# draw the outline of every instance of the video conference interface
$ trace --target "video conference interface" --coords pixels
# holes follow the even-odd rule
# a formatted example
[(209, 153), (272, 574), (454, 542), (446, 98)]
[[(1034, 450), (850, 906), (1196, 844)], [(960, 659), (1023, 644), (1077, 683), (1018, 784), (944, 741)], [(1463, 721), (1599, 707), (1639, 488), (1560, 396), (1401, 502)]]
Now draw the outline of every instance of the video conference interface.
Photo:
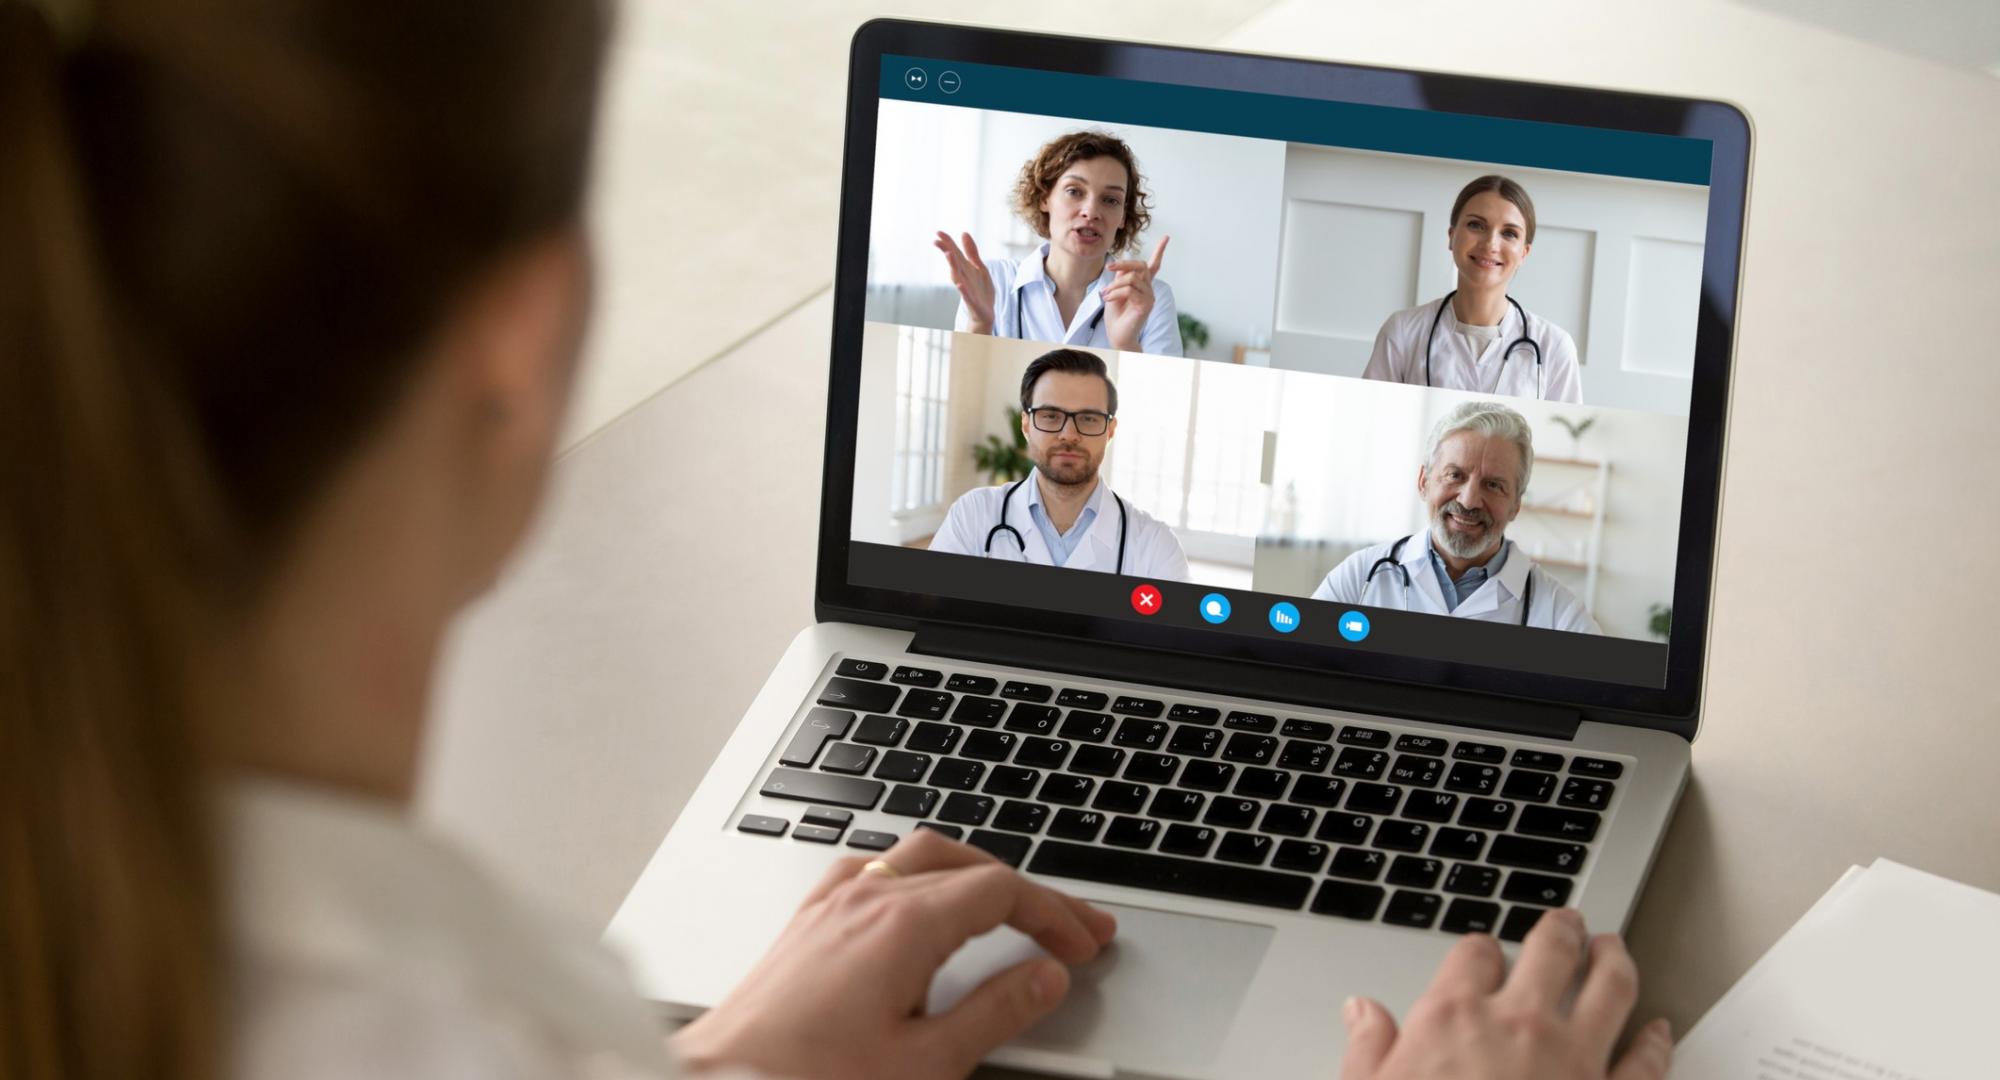
[(1056, 567), (1059, 605), (1080, 614), (1166, 621), (1255, 636), (1656, 687), (1665, 681), (1708, 193), (1706, 141), (891, 57), (884, 61), (878, 119), (852, 521), (854, 583), (998, 602), (1043, 602)]

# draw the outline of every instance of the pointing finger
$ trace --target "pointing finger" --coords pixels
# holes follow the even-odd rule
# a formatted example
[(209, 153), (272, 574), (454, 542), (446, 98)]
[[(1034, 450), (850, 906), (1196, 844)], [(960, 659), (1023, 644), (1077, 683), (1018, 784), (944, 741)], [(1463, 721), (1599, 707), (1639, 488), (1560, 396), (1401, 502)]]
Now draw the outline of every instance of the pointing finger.
[(1171, 239), (1170, 235), (1164, 236), (1156, 248), (1150, 261), (1149, 272), (1156, 274), (1159, 270), (1162, 263), (1164, 253)]

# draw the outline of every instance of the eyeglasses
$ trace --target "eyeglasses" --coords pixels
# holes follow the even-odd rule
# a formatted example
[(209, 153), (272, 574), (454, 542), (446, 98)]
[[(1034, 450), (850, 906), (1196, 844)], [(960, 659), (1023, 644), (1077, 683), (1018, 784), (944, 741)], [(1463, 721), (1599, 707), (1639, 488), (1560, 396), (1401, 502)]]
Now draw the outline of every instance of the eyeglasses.
[(1097, 436), (1105, 433), (1111, 418), (1109, 414), (1095, 410), (1070, 411), (1050, 406), (1031, 408), (1030, 413), (1034, 427), (1038, 430), (1047, 433), (1059, 433), (1069, 424), (1073, 422), (1078, 434), (1082, 436)]

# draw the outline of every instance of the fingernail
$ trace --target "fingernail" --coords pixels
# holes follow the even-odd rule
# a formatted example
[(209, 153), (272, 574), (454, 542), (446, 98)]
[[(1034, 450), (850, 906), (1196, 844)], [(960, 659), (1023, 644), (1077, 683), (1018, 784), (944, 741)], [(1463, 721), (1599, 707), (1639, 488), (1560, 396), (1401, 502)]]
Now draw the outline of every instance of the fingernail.
[(1065, 967), (1058, 962), (1050, 961), (1041, 966), (1032, 979), (1032, 985), (1036, 1008), (1047, 1008), (1062, 996), (1066, 990), (1068, 982), (1068, 973)]
[(1655, 1020), (1651, 1026), (1653, 1037), (1663, 1042), (1671, 1043), (1673, 1038), (1671, 1022), (1666, 1018), (1662, 1017)]
[(1364, 1011), (1361, 998), (1349, 996), (1345, 1001), (1343, 1007), (1343, 1019), (1346, 1026), (1352, 1028), (1360, 1019)]

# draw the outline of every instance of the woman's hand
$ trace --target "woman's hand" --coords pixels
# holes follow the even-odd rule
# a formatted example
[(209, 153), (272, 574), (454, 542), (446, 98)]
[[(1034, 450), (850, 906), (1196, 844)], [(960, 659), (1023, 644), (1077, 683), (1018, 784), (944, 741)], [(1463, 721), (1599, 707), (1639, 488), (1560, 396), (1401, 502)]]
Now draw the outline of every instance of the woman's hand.
[[(1467, 936), (1447, 956), (1429, 989), (1415, 1003), (1401, 1032), (1386, 1008), (1368, 999), (1350, 999), (1344, 1012), (1350, 1038), (1341, 1073), (1343, 1080), (1604, 1080), (1642, 1080), (1662, 1080), (1671, 1061), (1671, 1034), (1665, 1019), (1655, 1020), (1641, 1031), (1614, 1067), (1609, 1065), (1615, 1042), (1637, 997), (1638, 977), (1634, 963), (1617, 935), (1589, 937), (1580, 914), (1567, 909), (1543, 915), (1529, 935), (1510, 974), (1498, 944), (1486, 935)], [(1580, 969), (1587, 969), (1573, 1005), (1565, 1009), (1564, 1000)]]
[[(835, 863), (768, 952), (724, 1002), (682, 1030), (674, 1039), (679, 1054), (695, 1069), (728, 1066), (752, 1068), (772, 1076), (840, 1080), (964, 1077), (989, 1051), (1023, 1031), (1057, 1005), (1070, 987), (1067, 965), (1088, 962), (1112, 938), (1116, 922), (1108, 913), (1027, 880), (985, 853), (919, 828), (881, 857), (895, 873), (862, 872), (864, 860), (850, 856)], [(1056, 958), (1027, 961), (992, 976), (948, 1012), (927, 1017), (922, 1010), (933, 975), (963, 943), (1004, 923), (1029, 936)]]
[(1165, 236), (1155, 249), (1150, 262), (1133, 259), (1114, 261), (1108, 265), (1115, 275), (1112, 282), (1103, 290), (1102, 299), (1106, 316), (1106, 330), (1112, 347), (1122, 351), (1142, 351), (1145, 326), (1154, 306), (1153, 279), (1159, 270), (1170, 236)]
[(973, 333), (990, 334), (993, 330), (996, 289), (991, 275), (981, 259), (977, 245), (969, 233), (961, 234), (962, 245), (940, 230), (933, 245), (945, 255), (951, 279), (967, 309), (971, 322), (968, 330)]

